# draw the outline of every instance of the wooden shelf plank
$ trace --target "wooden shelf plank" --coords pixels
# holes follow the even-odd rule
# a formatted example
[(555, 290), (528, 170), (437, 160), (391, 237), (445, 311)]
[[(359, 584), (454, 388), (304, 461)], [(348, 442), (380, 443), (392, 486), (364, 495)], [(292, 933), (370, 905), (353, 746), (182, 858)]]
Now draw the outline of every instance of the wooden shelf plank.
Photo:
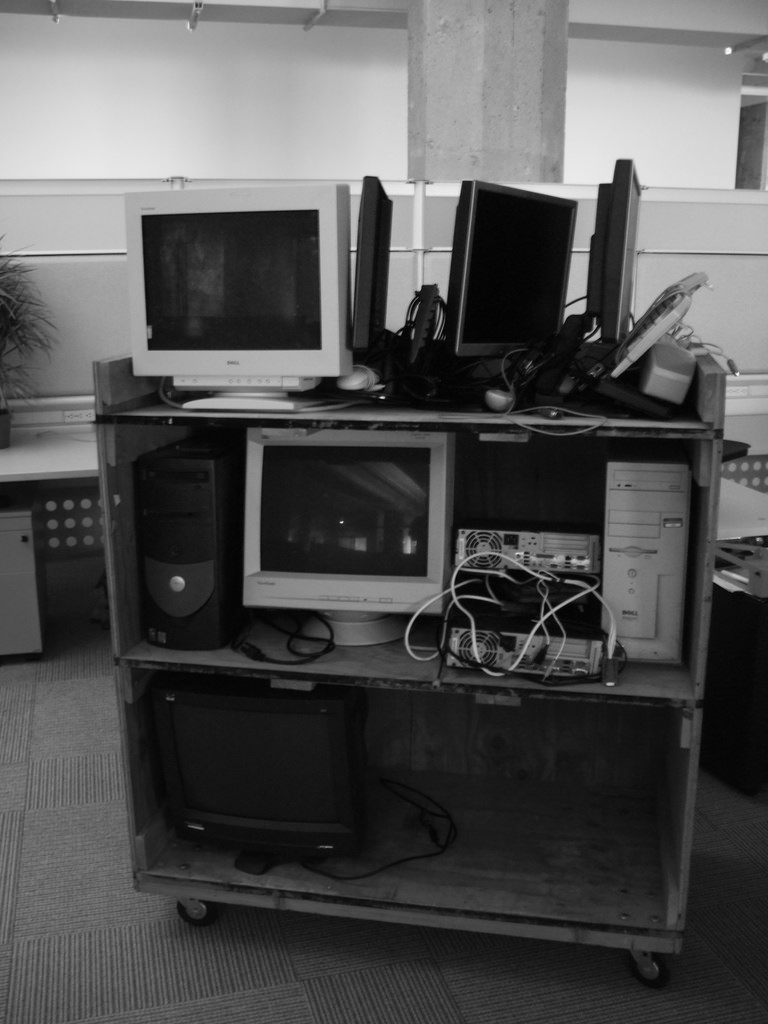
[[(315, 662), (288, 667), (283, 664), (264, 661), (255, 662), (228, 648), (211, 651), (189, 651), (169, 650), (141, 641), (118, 659), (123, 664), (139, 668), (160, 670), (218, 672), (264, 676), (289, 684), (306, 685), (319, 681), (352, 682), (372, 687), (425, 689), (449, 693), (460, 692), (477, 694), (479, 699), (531, 697), (610, 701), (659, 702), (678, 706), (693, 703), (693, 691), (689, 673), (685, 666), (649, 662), (628, 664), (616, 687), (608, 687), (601, 683), (581, 683), (571, 686), (550, 686), (518, 676), (505, 681), (470, 670), (440, 668), (438, 662), (419, 662), (410, 657), (399, 642), (372, 647), (338, 649)], [(265, 653), (284, 659), (286, 654), (275, 645), (264, 643)]]
[[(454, 846), (439, 856), (394, 866), (367, 878), (336, 880), (297, 864), (282, 864), (262, 875), (251, 875), (235, 868), (236, 851), (193, 844), (170, 837), (159, 858), (141, 876), (172, 887), (177, 879), (241, 894), (243, 903), (252, 895), (268, 894), (407, 912), (423, 908), (466, 918), (512, 923), (528, 919), (566, 921), (578, 926), (664, 931), (665, 899), (654, 798), (648, 794), (506, 780), (473, 780), (454, 775), (399, 773), (397, 777), (439, 800), (454, 815), (459, 835)], [(400, 858), (434, 851), (425, 835), (416, 810), (373, 782), (369, 791), (370, 825), (361, 858), (323, 862), (319, 869), (341, 875), (364, 875)]]
[(643, 418), (612, 418), (597, 412), (590, 421), (565, 413), (556, 419), (539, 414), (522, 413), (513, 415), (469, 410), (442, 411), (435, 409), (414, 409), (406, 407), (384, 407), (367, 404), (318, 412), (264, 413), (194, 411), (158, 404), (137, 409), (102, 413), (98, 418), (99, 422), (133, 423), (139, 427), (144, 421), (159, 424), (201, 423), (225, 426), (304, 427), (309, 430), (354, 428), (447, 431), (467, 430), (480, 434), (507, 436), (510, 441), (524, 440), (530, 432), (566, 437), (572, 436), (574, 431), (586, 432), (585, 423), (594, 421), (591, 432), (594, 436), (615, 437), (641, 437), (671, 439), (711, 438), (722, 435), (711, 424), (690, 416), (660, 421)]

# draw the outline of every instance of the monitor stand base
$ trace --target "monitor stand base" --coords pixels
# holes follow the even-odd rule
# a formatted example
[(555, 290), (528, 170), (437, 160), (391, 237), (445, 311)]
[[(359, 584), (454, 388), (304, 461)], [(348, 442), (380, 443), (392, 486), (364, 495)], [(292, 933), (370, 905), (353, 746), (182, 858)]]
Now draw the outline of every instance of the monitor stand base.
[(336, 646), (346, 647), (357, 646), (369, 646), (388, 643), (401, 639), (404, 635), (408, 620), (408, 616), (380, 612), (364, 613), (337, 611), (318, 611), (317, 615), (309, 618), (302, 628), (303, 634), (321, 639), (329, 639), (329, 634), (323, 620), (329, 625), (333, 632), (333, 639)]

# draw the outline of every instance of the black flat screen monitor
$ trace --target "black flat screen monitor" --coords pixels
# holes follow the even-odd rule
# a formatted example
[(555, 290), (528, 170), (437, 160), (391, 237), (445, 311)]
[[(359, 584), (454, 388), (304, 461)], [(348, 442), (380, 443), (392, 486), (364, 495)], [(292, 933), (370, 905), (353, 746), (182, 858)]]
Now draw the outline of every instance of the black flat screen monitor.
[(358, 220), (355, 266), (353, 286), (352, 350), (359, 354), (375, 347), (386, 327), (386, 321), (392, 214), (393, 205), (379, 179), (373, 176), (363, 177)]
[(623, 340), (631, 329), (634, 277), (637, 248), (637, 230), (641, 190), (634, 163), (628, 159), (618, 159), (615, 164), (612, 183), (599, 186), (594, 236), (591, 241), (588, 280), (587, 315), (599, 324), (601, 341), (616, 342)]
[(458, 357), (503, 355), (512, 349), (539, 344), (558, 332), (562, 324), (570, 267), (577, 202), (569, 199), (475, 180), (462, 182), (455, 220), (446, 313), (446, 331), (449, 344)]
[(611, 195), (611, 184), (603, 182), (598, 187), (594, 230), (590, 242), (585, 316), (588, 321), (585, 329), (590, 330), (600, 322), (602, 315), (603, 293), (603, 270), (605, 262), (605, 241)]

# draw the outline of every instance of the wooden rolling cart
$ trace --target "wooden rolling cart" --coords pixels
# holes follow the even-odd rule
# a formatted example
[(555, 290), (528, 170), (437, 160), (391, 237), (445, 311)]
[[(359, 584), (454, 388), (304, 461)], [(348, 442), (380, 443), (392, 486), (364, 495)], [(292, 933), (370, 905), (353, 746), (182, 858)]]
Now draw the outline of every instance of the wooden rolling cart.
[[(682, 949), (693, 830), (722, 442), (724, 375), (709, 356), (699, 358), (692, 409), (673, 420), (605, 419), (586, 432), (572, 421), (358, 407), (323, 417), (305, 413), (256, 416), (183, 412), (156, 403), (155, 381), (132, 378), (128, 358), (95, 363), (100, 468), (113, 639), (126, 771), (134, 878), (138, 890), (174, 897), (185, 920), (207, 925), (220, 904), (239, 904), (594, 944), (624, 950), (638, 979), (652, 986), (667, 982), (664, 955)], [(692, 502), (681, 663), (630, 662), (614, 688), (596, 682), (553, 689), (522, 678), (499, 681), (480, 673), (414, 661), (398, 642), (368, 649), (343, 648), (308, 666), (257, 665), (228, 648), (207, 652), (172, 651), (152, 646), (143, 638), (134, 510), (134, 460), (141, 454), (201, 430), (241, 431), (263, 421), (297, 429), (382, 427), (456, 433), (456, 504), (453, 520), (485, 516), (586, 521), (601, 511), (607, 454), (616, 449), (635, 458), (684, 456), (692, 470)], [(273, 681), (330, 681), (368, 688), (367, 748), (371, 768), (417, 786), (451, 809), (460, 838), (446, 855), (397, 867), (365, 880), (339, 883), (287, 864), (258, 877), (235, 868), (235, 853), (179, 841), (168, 824), (163, 786), (150, 725), (148, 681), (155, 670), (228, 673)], [(417, 826), (408, 810), (392, 808), (373, 788), (363, 866), (388, 863), (414, 848)]]

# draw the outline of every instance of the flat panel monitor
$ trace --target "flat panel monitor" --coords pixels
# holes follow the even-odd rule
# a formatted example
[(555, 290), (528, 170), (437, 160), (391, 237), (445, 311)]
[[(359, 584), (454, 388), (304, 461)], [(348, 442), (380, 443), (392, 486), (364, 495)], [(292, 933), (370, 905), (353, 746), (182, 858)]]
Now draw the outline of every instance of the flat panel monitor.
[(243, 605), (253, 607), (319, 611), (332, 627), (337, 645), (384, 643), (402, 636), (409, 616), (425, 605), (425, 612), (440, 613), (449, 564), (450, 523), (452, 516), (453, 436), (442, 432), (323, 430), (293, 438), (266, 428), (250, 428), (247, 441)]
[(601, 340), (605, 342), (621, 342), (631, 329), (634, 280), (637, 245), (637, 232), (641, 190), (635, 166), (631, 159), (618, 159), (615, 164), (612, 183), (599, 186), (595, 230), (591, 244), (589, 265), (587, 311), (599, 324)]
[(134, 375), (170, 377), (180, 389), (258, 396), (310, 390), (323, 378), (334, 378), (352, 369), (349, 336), (349, 191), (347, 186), (302, 184), (127, 194), (125, 202), (126, 214), (130, 333)]
[(603, 293), (603, 270), (605, 262), (605, 242), (611, 194), (611, 184), (606, 182), (599, 184), (596, 208), (594, 230), (590, 240), (585, 316), (587, 320), (586, 329), (591, 330), (599, 323), (602, 317)]
[(353, 282), (352, 343), (353, 353), (360, 355), (375, 347), (386, 329), (386, 320), (393, 204), (377, 177), (367, 176), (363, 178), (358, 219), (354, 277)]
[(333, 855), (353, 855), (359, 851), (364, 826), (364, 749), (365, 691), (351, 687), (320, 685), (310, 692), (271, 689), (268, 681), (213, 674), (157, 672), (151, 684), (153, 714), (170, 817), (178, 836), (195, 841), (238, 846), (240, 850), (293, 859)]
[(449, 344), (459, 357), (502, 355), (513, 349), (541, 343), (557, 333), (562, 324), (571, 260), (577, 202), (566, 198), (474, 180), (462, 182), (455, 220), (446, 313), (446, 332)]

